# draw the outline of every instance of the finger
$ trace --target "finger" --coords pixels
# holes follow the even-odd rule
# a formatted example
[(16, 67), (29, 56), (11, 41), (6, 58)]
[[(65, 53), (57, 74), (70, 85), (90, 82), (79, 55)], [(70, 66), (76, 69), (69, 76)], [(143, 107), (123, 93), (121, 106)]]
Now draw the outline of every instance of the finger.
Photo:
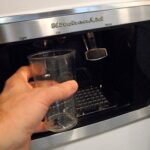
[(71, 81), (67, 81), (62, 83), (57, 84), (48, 88), (43, 87), (39, 88), (35, 88), (34, 91), (34, 99), (39, 102), (43, 104), (48, 107), (50, 105), (55, 102), (59, 100), (62, 100), (67, 98), (71, 96), (77, 91), (78, 87), (78, 85), (76, 81), (72, 80)]
[(15, 73), (6, 81), (6, 85), (8, 85), (4, 88), (6, 89), (10, 88), (9, 89), (15, 86), (17, 89), (17, 86), (19, 90), (21, 90), (20, 88), (21, 86), (23, 90), (24, 88), (29, 89), (27, 88), (31, 89), (32, 87), (29, 83), (28, 85), (28, 80), (36, 74), (33, 74), (31, 66), (22, 66), (24, 67), (20, 67), (16, 72), (17, 73)]
[(41, 122), (35, 129), (33, 132), (36, 133), (48, 131), (47, 130), (45, 123), (46, 122)]
[(15, 73), (8, 79), (7, 83), (15, 84), (19, 82), (19, 83), (23, 82), (21, 83), (28, 83), (28, 80), (32, 77), (36, 75), (40, 75), (41, 73), (42, 72), (38, 69), (36, 69), (36, 73), (34, 70), (33, 72), (33, 66), (31, 65), (29, 66), (24, 66), (19, 68), (16, 72), (17, 73)]
[(27, 82), (28, 80), (32, 75), (31, 76), (31, 71), (30, 67), (26, 66), (24, 66), (20, 68), (16, 71), (17, 72), (13, 74), (7, 81), (8, 83), (11, 82), (18, 82), (23, 81)]
[(30, 65), (31, 71), (32, 69), (32, 74), (33, 76), (42, 75), (46, 73), (45, 70), (46, 72), (45, 68), (45, 64), (41, 62), (32, 62)]
[[(31, 89), (32, 87), (29, 83), (28, 85), (28, 80), (32, 75), (31, 76), (31, 71), (30, 67), (26, 66), (20, 68), (15, 72), (17, 73), (15, 73), (6, 81), (4, 90), (8, 90), (13, 88), (14, 88), (14, 87), (19, 89), (17, 90), (24, 89), (29, 89), (27, 88)], [(21, 87), (23, 88), (20, 88)]]
[(33, 77), (32, 76), (32, 72), (30, 66), (24, 66), (20, 68), (19, 68), (14, 75), (16, 77), (18, 77), (22, 79), (27, 82), (28, 82), (29, 78)]
[(49, 87), (57, 84), (59, 83), (53, 80), (43, 80), (41, 81), (36, 81), (30, 82), (30, 85), (35, 88), (36, 87)]

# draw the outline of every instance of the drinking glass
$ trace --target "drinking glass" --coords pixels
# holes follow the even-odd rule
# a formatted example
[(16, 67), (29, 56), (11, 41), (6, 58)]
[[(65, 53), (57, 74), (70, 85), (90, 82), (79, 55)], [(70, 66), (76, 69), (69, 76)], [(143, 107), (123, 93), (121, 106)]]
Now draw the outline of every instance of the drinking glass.
[[(63, 81), (71, 80), (74, 78), (75, 56), (75, 50), (67, 49), (63, 50), (57, 50), (45, 51), (41, 52), (28, 56), (28, 60), (29, 60), (32, 71), (34, 81), (36, 86), (42, 85), (38, 83), (42, 82), (40, 81), (45, 82), (45, 81), (51, 83), (48, 85), (52, 86), (58, 83), (65, 82)], [(74, 127), (77, 123), (74, 101), (74, 97), (73, 96), (65, 100), (59, 100), (50, 106), (48, 111), (45, 117), (45, 121), (47, 129), (54, 132), (61, 132), (69, 129)]]

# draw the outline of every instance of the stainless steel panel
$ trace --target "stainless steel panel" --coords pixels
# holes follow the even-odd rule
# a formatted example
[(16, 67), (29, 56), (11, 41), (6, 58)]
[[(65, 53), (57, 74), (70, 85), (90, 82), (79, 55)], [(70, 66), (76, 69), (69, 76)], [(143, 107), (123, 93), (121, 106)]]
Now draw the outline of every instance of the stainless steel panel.
[[(4, 24), (8, 23), (19, 22), (32, 20), (44, 18), (47, 18), (59, 16), (64, 16), (74, 14), (92, 12), (108, 10), (113, 9), (127, 8), (132, 7), (142, 6), (146, 5), (150, 5), (150, 0), (116, 0), (118, 1), (108, 0), (102, 1), (102, 0), (97, 3), (95, 3), (95, 1), (90, 2), (91, 6), (90, 7), (87, 0), (84, 7), (80, 7), (80, 5), (77, 6), (79, 7), (74, 7), (76, 6), (75, 3), (77, 3), (77, 0), (75, 0), (72, 5), (71, 9), (58, 10), (54, 11), (40, 12), (37, 11), (37, 13), (34, 12), (29, 14), (30, 13), (26, 13), (21, 15), (18, 14), (18, 15), (0, 17), (0, 24)], [(67, 2), (63, 1), (63, 5), (64, 4)], [(21, 10), (24, 8), (18, 8)], [(54, 8), (49, 9), (52, 10), (50, 9), (54, 10)], [(88, 3), (88, 6), (85, 6), (87, 5)], [(30, 12), (32, 12), (31, 10)], [(16, 5), (15, 6), (16, 8)]]
[(104, 11), (93, 12), (87, 13), (76, 14), (64, 16), (54, 17), (50, 18), (40, 19), (28, 21), (5, 24), (0, 25), (0, 43), (4, 43), (11, 42), (20, 41), (42, 37), (44, 37), (63, 34), (82, 31), (94, 29), (101, 28), (109, 27), (119, 25), (131, 23), (143, 21), (150, 20), (150, 5), (146, 5), (144, 6), (132, 7), (130, 8), (112, 9)]
[(137, 121), (142, 119), (150, 117), (150, 106), (144, 108), (119, 116), (103, 121), (90, 125), (89, 125), (79, 128), (69, 131), (52, 135), (47, 137), (37, 139), (32, 141), (31, 146), (31, 150), (48, 150), (61, 145), (64, 144), (65, 144), (78, 140), (92, 136), (103, 133), (110, 130), (126, 125)]

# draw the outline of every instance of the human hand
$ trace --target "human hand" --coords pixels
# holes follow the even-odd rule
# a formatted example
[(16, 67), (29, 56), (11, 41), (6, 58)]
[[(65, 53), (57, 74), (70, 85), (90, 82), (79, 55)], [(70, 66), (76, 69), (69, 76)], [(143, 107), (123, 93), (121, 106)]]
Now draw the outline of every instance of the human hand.
[(0, 131), (1, 129), (0, 138), (0, 149), (5, 150), (16, 150), (29, 149), (30, 142), (32, 133), (36, 131), (38, 131), (43, 130), (44, 126), (44, 125), (41, 121), (44, 117), (48, 109), (49, 105), (50, 105), (54, 102), (61, 99), (64, 99), (71, 96), (72, 94), (76, 92), (78, 86), (76, 82), (74, 81), (68, 81), (63, 83), (59, 83), (52, 86), (45, 86), (33, 88), (33, 87), (28, 81), (29, 79), (32, 75), (29, 67), (22, 67), (11, 77), (7, 80), (4, 89), (1, 94), (0, 97)]

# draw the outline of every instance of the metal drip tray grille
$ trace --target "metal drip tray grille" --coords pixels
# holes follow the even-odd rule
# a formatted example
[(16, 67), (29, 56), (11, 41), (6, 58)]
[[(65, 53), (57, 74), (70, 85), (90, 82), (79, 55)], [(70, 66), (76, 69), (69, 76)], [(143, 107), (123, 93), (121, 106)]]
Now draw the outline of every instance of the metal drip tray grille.
[(112, 107), (116, 107), (116, 105), (112, 105), (103, 94), (101, 90), (98, 86), (92, 86), (92, 85), (88, 87), (80, 90), (78, 91), (75, 97), (75, 101), (77, 114), (78, 117), (86, 115), (100, 111), (112, 108)]

